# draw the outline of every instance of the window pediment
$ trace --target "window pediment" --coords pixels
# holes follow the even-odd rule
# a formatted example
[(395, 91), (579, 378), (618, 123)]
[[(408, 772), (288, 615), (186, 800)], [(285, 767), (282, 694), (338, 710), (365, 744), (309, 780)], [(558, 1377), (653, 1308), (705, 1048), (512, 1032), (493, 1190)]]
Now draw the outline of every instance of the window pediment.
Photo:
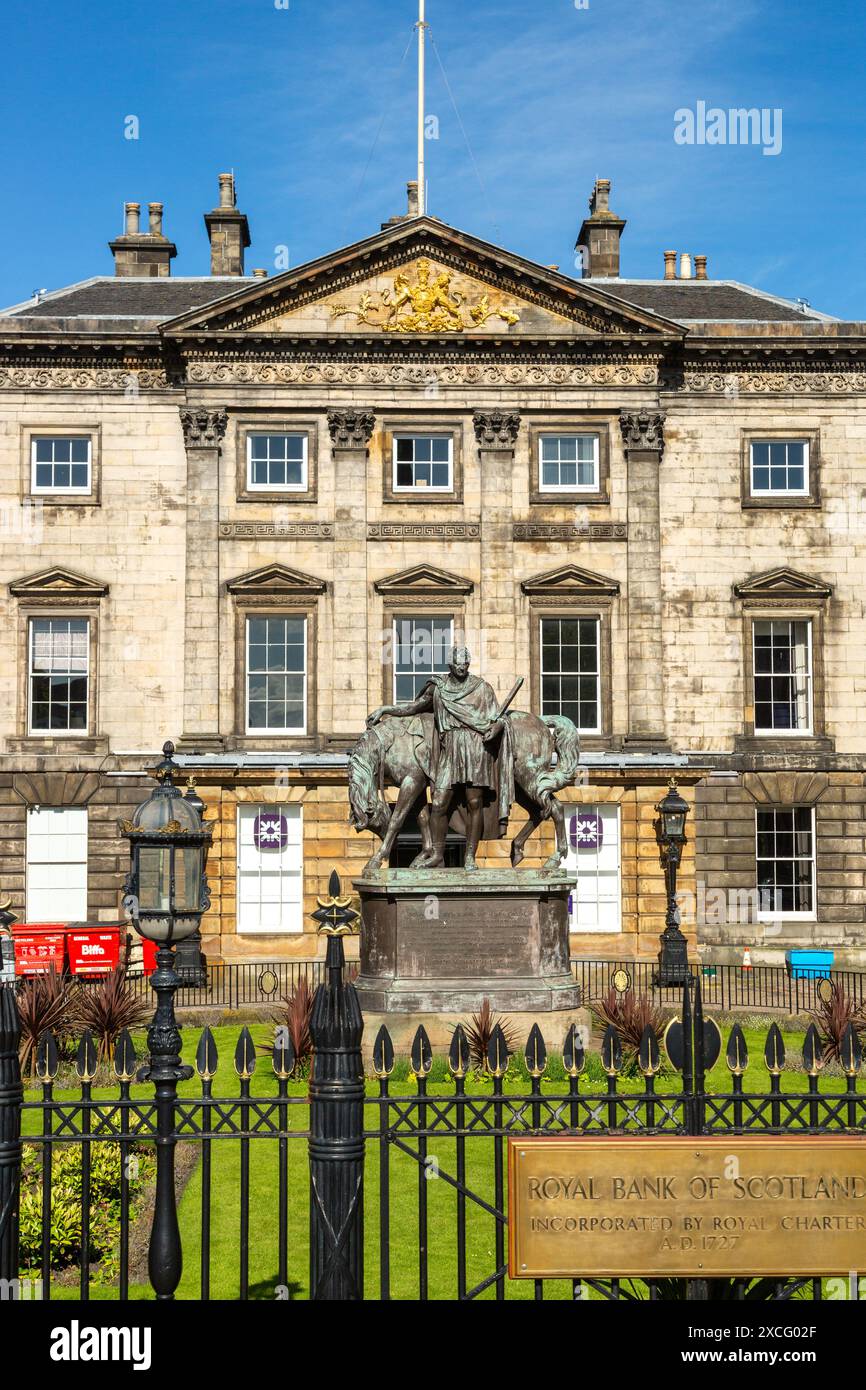
[(521, 589), (529, 597), (548, 597), (564, 599), (571, 597), (611, 597), (619, 594), (620, 588), (618, 581), (571, 564), (567, 564), (522, 582)]
[(782, 600), (791, 602), (804, 601), (823, 604), (833, 594), (832, 586), (817, 578), (783, 566), (750, 577), (744, 581), (733, 586), (734, 597), (749, 600)]
[(404, 570), (375, 583), (376, 592), (384, 596), (395, 597), (413, 597), (429, 595), (433, 597), (462, 597), (472, 593), (475, 584), (470, 580), (430, 565), (422, 564)]
[(280, 564), (271, 564), (247, 573), (227, 582), (226, 588), (229, 593), (238, 596), (276, 598), (316, 597), (326, 592), (327, 586), (325, 581)]
[(10, 582), (9, 595), (19, 599), (52, 600), (57, 598), (84, 601), (101, 599), (109, 593), (108, 585), (61, 567), (54, 567)]

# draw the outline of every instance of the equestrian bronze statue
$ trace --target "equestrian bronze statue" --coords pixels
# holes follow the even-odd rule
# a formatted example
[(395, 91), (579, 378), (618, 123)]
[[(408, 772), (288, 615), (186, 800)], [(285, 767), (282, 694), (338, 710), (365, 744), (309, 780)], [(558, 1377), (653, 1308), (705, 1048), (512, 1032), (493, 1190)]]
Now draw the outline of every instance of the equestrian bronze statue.
[[(375, 873), (388, 859), (409, 813), (415, 810), (423, 849), (413, 862), (412, 868), (442, 867), (449, 825), (466, 838), (465, 870), (475, 870), (478, 845), (483, 840), (505, 837), (514, 800), (527, 811), (529, 819), (511, 844), (511, 864), (515, 867), (523, 860), (525, 842), (542, 821), (552, 817), (556, 831), (556, 851), (545, 864), (546, 870), (559, 867), (568, 853), (564, 812), (554, 793), (573, 782), (578, 767), (579, 739), (575, 726), (566, 716), (539, 716), (509, 709), (521, 681), (501, 706), (488, 682), (470, 674), (470, 655), (466, 647), (453, 648), (447, 674), (430, 678), (414, 702), (379, 707), (367, 719), (367, 729), (353, 749), (349, 761), (349, 790), (352, 821), (357, 831), (370, 830), (381, 838), (382, 846), (366, 865), (365, 873)], [(383, 796), (386, 785), (399, 787), (397, 801), (392, 807)]]

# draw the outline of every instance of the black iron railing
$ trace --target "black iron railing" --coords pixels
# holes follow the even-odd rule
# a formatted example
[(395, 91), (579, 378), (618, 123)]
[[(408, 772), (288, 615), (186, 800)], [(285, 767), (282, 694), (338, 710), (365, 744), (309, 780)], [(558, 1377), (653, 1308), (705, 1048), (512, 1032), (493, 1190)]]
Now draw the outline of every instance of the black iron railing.
[[(745, 1086), (749, 1060), (744, 1033), (736, 1026), (710, 1085), (713, 1025), (703, 1025), (701, 977), (680, 996), (681, 1034), (666, 1034), (671, 1074), (661, 1082), (659, 1042), (645, 1032), (632, 1079), (626, 1081), (622, 1040), (608, 1027), (598, 1057), (575, 1026), (554, 1060), (537, 1026), (526, 1041), (520, 1082), (500, 1028), (494, 1029), (486, 1051), (484, 1076), (470, 1070), (468, 1039), (458, 1026), (446, 1059), (437, 1060), (422, 1027), (396, 1073), (393, 1041), (383, 1027), (373, 1049), (373, 1076), (362, 1086), (361, 1017), (338, 937), (333, 939), (311, 1026), (315, 1051), (310, 1085), (291, 1081), (294, 1058), (285, 1030), (278, 1030), (270, 1059), (257, 1058), (250, 1030), (241, 1030), (234, 1053), (235, 1094), (213, 1094), (219, 1063), (213, 1033), (205, 1028), (197, 1046), (194, 1077), (169, 1097), (152, 1078), (143, 1090), (131, 1038), (122, 1034), (113, 1053), (113, 1081), (101, 1079), (91, 1036), (80, 1039), (72, 1077), (61, 1071), (55, 1040), (44, 1036), (38, 1052), (38, 1084), (22, 1103), (14, 994), (0, 990), (0, 1279), (6, 1292), (30, 1278), (33, 1297), (57, 1297), (73, 1274), (80, 1299), (91, 1297), (94, 1279), (108, 1279), (115, 1297), (126, 1300), (147, 1277), (136, 1264), (137, 1230), (149, 1218), (147, 1182), (136, 1181), (142, 1166), (155, 1171), (154, 1152), (168, 1139), (189, 1161), (179, 1229), (192, 1268), (179, 1294), (189, 1298), (272, 1296), (330, 1299), (515, 1297), (505, 1260), (508, 1215), (505, 1178), (507, 1139), (519, 1135), (813, 1135), (866, 1134), (866, 1093), (860, 1092), (861, 1044), (851, 1029), (834, 1076), (825, 1077), (817, 1034), (812, 1027), (795, 1061), (807, 1072), (791, 1087), (785, 1080), (785, 1039), (774, 1023), (763, 1047), (769, 1084)], [(104, 1213), (95, 1196), (105, 1157), (120, 1154), (116, 1247), (101, 1271), (91, 1264), (94, 1232)], [(631, 1298), (634, 1283), (574, 1279), (569, 1297)], [(823, 1297), (820, 1278), (771, 1280), (763, 1297)], [(66, 1247), (67, 1273), (57, 1276), (57, 1245), (72, 1224), (79, 1246)], [(72, 1196), (62, 1194), (57, 1170), (77, 1154)], [(661, 1299), (672, 1296), (665, 1282), (645, 1281), (636, 1296)], [(753, 1280), (739, 1279), (725, 1297), (755, 1297)], [(171, 1207), (172, 1224), (178, 1207), (174, 1183), (161, 1196)], [(706, 1298), (688, 1284), (675, 1297)], [(262, 1270), (261, 1249), (267, 1243), (269, 1265)], [(561, 1080), (544, 1081), (552, 1068)]]
[[(229, 1010), (247, 1006), (278, 1004), (292, 993), (303, 976), (314, 988), (324, 977), (325, 961), (311, 960), (226, 963), (208, 964), (206, 985), (184, 985), (177, 993), (176, 1004), (179, 1008), (221, 1007)], [(748, 970), (733, 964), (706, 964), (693, 967), (694, 976), (700, 976), (705, 1006), (725, 1011), (756, 1012), (776, 1009), (795, 1016), (810, 1014), (817, 1006), (819, 979), (793, 976), (785, 966), (756, 965)], [(655, 995), (662, 1005), (678, 1008), (681, 992), (679, 986), (660, 988), (655, 983), (658, 968), (656, 960), (633, 960), (572, 958), (571, 966), (585, 1002), (599, 998), (611, 988), (615, 971), (627, 968), (635, 992)], [(866, 972), (833, 969), (830, 974), (858, 1004), (866, 1004)], [(141, 997), (151, 997), (147, 976), (131, 975), (130, 984)], [(356, 962), (347, 967), (351, 978), (358, 972)]]
[[(704, 1006), (734, 1012), (760, 1012), (764, 1010), (780, 1010), (795, 1016), (806, 1015), (814, 1011), (819, 1003), (818, 988), (822, 976), (807, 978), (793, 974), (786, 966), (757, 965), (745, 969), (737, 964), (706, 964), (692, 966), (693, 978), (700, 978)], [(655, 960), (590, 959), (572, 958), (571, 967), (584, 1001), (599, 999), (612, 987), (614, 974), (619, 970), (627, 970), (636, 994), (653, 994), (663, 1006), (678, 1008), (681, 994), (680, 987), (658, 988), (655, 982), (658, 966)], [(866, 1005), (866, 973), (849, 970), (833, 970), (828, 975), (856, 1002)]]

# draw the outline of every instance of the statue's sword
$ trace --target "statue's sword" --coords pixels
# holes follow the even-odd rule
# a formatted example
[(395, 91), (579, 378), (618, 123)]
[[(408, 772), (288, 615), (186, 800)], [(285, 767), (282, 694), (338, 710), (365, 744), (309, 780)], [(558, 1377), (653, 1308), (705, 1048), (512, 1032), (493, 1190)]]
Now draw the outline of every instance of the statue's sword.
[(495, 720), (501, 719), (506, 713), (516, 697), (524, 682), (524, 677), (520, 677), (512, 688), (507, 697), (501, 706)]

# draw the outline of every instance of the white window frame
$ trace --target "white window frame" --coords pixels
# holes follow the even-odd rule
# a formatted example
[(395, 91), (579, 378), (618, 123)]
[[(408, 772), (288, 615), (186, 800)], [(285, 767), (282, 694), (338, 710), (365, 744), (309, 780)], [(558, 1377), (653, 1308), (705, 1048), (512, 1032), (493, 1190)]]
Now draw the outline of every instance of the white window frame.
[[(539, 644), (538, 653), (539, 709), (544, 713), (544, 675), (557, 676), (559, 672), (545, 672), (544, 663), (544, 647), (543, 626), (546, 621), (591, 621), (595, 623), (596, 630), (597, 672), (595, 677), (596, 683), (596, 699), (597, 721), (594, 727), (577, 726), (579, 733), (587, 735), (599, 735), (602, 730), (602, 651), (601, 647), (602, 633), (600, 616), (592, 613), (575, 612), (574, 614), (558, 613), (540, 615), (539, 620), (538, 638)], [(585, 679), (575, 672), (575, 680)]]
[[(395, 494), (451, 494), (454, 490), (454, 436), (440, 433), (430, 433), (401, 431), (392, 437), (392, 487)], [(399, 441), (414, 440), (445, 440), (448, 446), (448, 465), (449, 480), (446, 487), (414, 483), (410, 485), (398, 485), (397, 478), (398, 459), (397, 454)]]
[[(246, 431), (246, 442), (247, 490), (251, 492), (284, 493), (288, 494), (306, 492), (309, 486), (309, 434), (301, 430), (258, 429)], [(302, 479), (300, 483), (256, 483), (253, 478), (253, 439), (264, 437), (299, 438), (302, 442)]]
[[(25, 862), (25, 920), (32, 922), (87, 921), (88, 871), (88, 813), (86, 807), (53, 807), (31, 806), (27, 811)], [(33, 906), (34, 894), (49, 892), (51, 886), (45, 883), (37, 885), (32, 881), (41, 874), (34, 871), (62, 865), (68, 868), (83, 867), (83, 884), (65, 889), (68, 894), (80, 894), (79, 901), (73, 905), (76, 910), (68, 910), (45, 917)], [(83, 841), (83, 857), (55, 857), (49, 852), (48, 857), (35, 858), (34, 845), (40, 841), (45, 845), (50, 843), (51, 835), (35, 835), (36, 823), (41, 819), (46, 826), (50, 822), (45, 818), (62, 816), (68, 824), (65, 830), (57, 829), (58, 835), (62, 834), (67, 842), (73, 838)], [(75, 831), (67, 827), (71, 819), (79, 824)]]
[[(299, 803), (257, 804), (242, 803), (237, 806), (236, 827), (236, 859), (237, 893), (236, 925), (238, 934), (245, 937), (268, 936), (297, 936), (303, 934), (304, 922), (304, 831), (303, 808)], [(293, 917), (293, 925), (287, 928), (282, 922), (279, 928), (250, 927), (242, 925), (242, 910), (245, 905), (243, 891), (244, 880), (253, 875), (242, 869), (242, 822), (245, 816), (252, 819), (256, 815), (268, 812), (278, 812), (286, 816), (287, 820), (297, 822), (300, 854), (297, 876), (299, 891), (297, 904), (291, 903), (297, 909)], [(285, 870), (281, 868), (274, 872), (281, 880), (279, 905), (281, 916), (288, 905), (283, 899), (282, 880), (295, 876), (295, 870)], [(259, 888), (258, 909), (261, 916), (261, 880), (267, 870), (260, 867), (258, 875)], [(267, 851), (264, 853), (283, 853), (279, 851)]]
[[(597, 494), (600, 487), (600, 436), (590, 431), (564, 431), (548, 430), (538, 435), (538, 492), (553, 494)], [(554, 439), (584, 439), (593, 439), (593, 478), (590, 484), (548, 484), (543, 481), (543, 445), (545, 440)]]
[[(577, 806), (565, 805), (566, 831), (569, 837), (568, 850), (564, 868), (575, 875), (575, 882), (572, 891), (572, 909), (569, 915), (569, 931), (571, 935), (581, 934), (606, 935), (621, 934), (623, 930), (622, 889), (622, 818), (620, 805), (610, 803), (588, 803), (582, 808), (611, 819), (615, 819), (617, 840), (617, 871), (597, 869), (597, 851), (595, 870), (587, 869), (580, 874), (581, 854), (588, 853), (572, 847), (570, 837), (570, 824), (572, 816), (576, 814)], [(593, 876), (598, 883), (598, 879), (615, 879), (617, 912), (615, 928), (604, 925), (588, 926), (577, 921), (581, 877), (584, 881)]]
[[(810, 441), (804, 438), (793, 437), (785, 439), (757, 438), (749, 440), (749, 493), (752, 498), (797, 498), (810, 496), (810, 469), (811, 465), (810, 452)], [(754, 451), (756, 446), (782, 445), (786, 447), (793, 445), (802, 445), (804, 452), (804, 484), (802, 488), (794, 489), (756, 488), (754, 481), (755, 469)], [(788, 466), (786, 458), (786, 470)]]
[[(32, 495), (45, 497), (60, 496), (89, 496), (93, 489), (93, 435), (80, 433), (58, 434), (40, 433), (30, 435), (30, 461), (31, 465), (30, 490)], [(83, 440), (87, 443), (87, 486), (60, 486), (56, 485), (46, 486), (37, 484), (37, 445), (47, 440), (65, 442)], [(57, 465), (53, 460), (50, 465), (54, 469)], [(81, 466), (79, 461), (76, 466)]]
[(408, 613), (394, 615), (392, 621), (392, 701), (397, 702), (399, 698), (397, 694), (397, 681), (399, 675), (414, 675), (427, 673), (407, 672), (398, 672), (397, 659), (400, 644), (398, 638), (398, 624), (403, 623), (415, 624), (425, 622), (429, 623), (437, 621), (448, 622), (450, 633), (448, 642), (449, 648), (454, 645), (454, 615), (449, 615), (420, 612), (416, 614)]
[[(244, 619), (245, 687), (245, 733), (251, 737), (306, 737), (308, 722), (309, 638), (309, 617), (307, 613), (272, 613), (248, 613)], [(284, 621), (299, 618), (303, 623), (304, 640), (303, 685), (303, 725), (299, 728), (250, 727), (250, 674), (277, 675), (299, 674), (294, 672), (251, 672), (249, 655), (250, 649), (250, 623), (259, 619)]]
[[(85, 738), (89, 736), (91, 720), (91, 694), (92, 690), (91, 653), (92, 628), (90, 617), (78, 614), (37, 614), (30, 617), (27, 622), (27, 726), (28, 736), (39, 738)], [(45, 676), (44, 672), (34, 672), (33, 665), (35, 624), (41, 622), (67, 622), (84, 622), (86, 633), (86, 668), (84, 672), (68, 673), (69, 678), (84, 676), (87, 686), (85, 704), (85, 725), (82, 729), (36, 728), (33, 723), (33, 683), (35, 675)]]
[[(763, 910), (759, 907), (757, 915), (759, 921), (817, 921), (817, 881), (816, 858), (817, 852), (815, 807), (792, 806), (767, 806), (755, 808), (755, 831), (756, 865), (759, 858), (764, 862), (765, 856), (758, 856), (758, 817), (760, 812), (777, 811), (792, 812), (805, 809), (810, 811), (811, 823), (811, 887), (812, 909), (808, 911), (793, 911)], [(761, 889), (756, 883), (759, 904)], [(774, 858), (772, 862), (785, 862)]]
[[(813, 655), (814, 627), (812, 618), (806, 617), (788, 617), (781, 615), (777, 617), (761, 617), (757, 616), (752, 619), (752, 698), (754, 733), (755, 738), (795, 738), (812, 736), (814, 725), (814, 700)], [(806, 724), (802, 727), (793, 728), (759, 727), (757, 721), (757, 680), (761, 678), (772, 679), (772, 673), (758, 672), (756, 660), (756, 630), (758, 624), (774, 624), (776, 623), (803, 623), (807, 629), (805, 682), (806, 686), (807, 717)]]

